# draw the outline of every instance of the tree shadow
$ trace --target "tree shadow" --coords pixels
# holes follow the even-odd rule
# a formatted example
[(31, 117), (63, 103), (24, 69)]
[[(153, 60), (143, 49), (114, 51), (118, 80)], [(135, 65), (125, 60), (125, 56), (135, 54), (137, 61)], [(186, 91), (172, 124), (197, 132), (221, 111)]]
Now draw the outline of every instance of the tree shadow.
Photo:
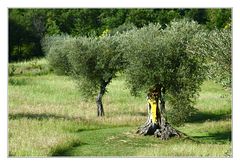
[(76, 130), (73, 132), (79, 133), (87, 131), (91, 131), (100, 130), (104, 128), (91, 128), (85, 129), (87, 128), (83, 129), (81, 128)]
[(202, 136), (193, 136), (190, 138), (192, 138), (197, 141), (203, 143), (226, 143), (232, 141), (231, 130), (226, 131), (220, 132), (208, 133), (208, 135)]
[(216, 114), (209, 112), (201, 112), (199, 111), (195, 114), (189, 118), (187, 122), (190, 123), (202, 123), (206, 121), (215, 121), (226, 120), (231, 119), (231, 110), (226, 111), (228, 112), (219, 113), (221, 114)]
[(71, 154), (71, 152), (74, 148), (79, 147), (85, 145), (89, 145), (86, 143), (81, 142), (77, 141), (72, 142), (71, 144), (64, 147), (60, 146), (53, 149), (53, 151), (49, 154), (52, 156), (58, 157), (59, 156), (70, 156)]
[(108, 114), (108, 117), (125, 116), (129, 116), (130, 117), (135, 116), (133, 117), (142, 116), (146, 116), (146, 118), (148, 114), (146, 113), (148, 112), (144, 112), (138, 111), (140, 112), (128, 111), (118, 111), (120, 112), (115, 113), (117, 112), (110, 114)]
[(146, 113), (148, 112), (137, 112), (137, 115), (140, 116), (146, 116), (146, 118), (148, 114)]
[(32, 113), (15, 113), (13, 114), (8, 114), (8, 118), (14, 120), (16, 120), (24, 118), (36, 120), (41, 120), (52, 119), (56, 119), (71, 120), (86, 120), (80, 117), (72, 117), (61, 115), (59, 115), (47, 113), (36, 114)]
[[(232, 138), (231, 133), (233, 132), (230, 130), (219, 130), (215, 132), (210, 131), (206, 132), (207, 134), (208, 135), (196, 136), (191, 136), (191, 140), (192, 139), (197, 142), (204, 143), (208, 143), (223, 144), (231, 142)], [(202, 123), (212, 121), (216, 121), (227, 120), (231, 119), (231, 109), (225, 110), (221, 110), (221, 108), (218, 112), (218, 114), (215, 114), (211, 112), (204, 112), (198, 111), (186, 122), (191, 123)]]

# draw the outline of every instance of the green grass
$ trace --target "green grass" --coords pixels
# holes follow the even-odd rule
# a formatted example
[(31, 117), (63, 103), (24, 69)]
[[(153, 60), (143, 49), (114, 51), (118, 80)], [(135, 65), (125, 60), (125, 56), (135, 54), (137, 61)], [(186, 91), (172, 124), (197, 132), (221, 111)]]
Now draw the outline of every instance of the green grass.
[(46, 69), (40, 69), (37, 71), (31, 67), (33, 63), (44, 68), (48, 68), (46, 59), (34, 62), (30, 62), (10, 64), (16, 67), (15, 73), (9, 79), (8, 93), (9, 97), (9, 156), (121, 156), (136, 156), (173, 157), (177, 156), (182, 157), (224, 157), (232, 155), (231, 146), (231, 94), (223, 89), (218, 85), (210, 81), (205, 82), (202, 86), (202, 90), (197, 101), (196, 107), (199, 111), (183, 126), (176, 128), (187, 134), (191, 138), (173, 138), (164, 142), (151, 136), (140, 136), (135, 133), (137, 127), (144, 123), (146, 119), (146, 100), (144, 96), (136, 98), (131, 96), (125, 85), (123, 76), (114, 80), (109, 87), (109, 91), (103, 100), (106, 116), (102, 118), (96, 117), (96, 106), (94, 101), (87, 102), (83, 100), (76, 86), (71, 78), (64, 76), (58, 76), (51, 73)]
[(50, 70), (48, 63), (47, 65), (47, 60), (44, 58), (40, 59), (35, 59), (31, 61), (27, 61), (11, 63), (9, 65), (9, 74), (10, 76), (17, 75), (28, 75), (26, 76), (33, 75), (40, 75), (47, 74)]

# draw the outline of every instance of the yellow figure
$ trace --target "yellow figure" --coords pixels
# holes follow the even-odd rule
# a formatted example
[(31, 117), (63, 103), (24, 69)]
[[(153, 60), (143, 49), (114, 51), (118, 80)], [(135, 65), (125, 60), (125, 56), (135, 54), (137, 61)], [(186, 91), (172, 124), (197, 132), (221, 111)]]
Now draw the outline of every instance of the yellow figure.
[(151, 108), (151, 117), (152, 123), (157, 123), (157, 111), (156, 113), (157, 109), (157, 104), (156, 100), (152, 99), (148, 99), (148, 103), (150, 104)]

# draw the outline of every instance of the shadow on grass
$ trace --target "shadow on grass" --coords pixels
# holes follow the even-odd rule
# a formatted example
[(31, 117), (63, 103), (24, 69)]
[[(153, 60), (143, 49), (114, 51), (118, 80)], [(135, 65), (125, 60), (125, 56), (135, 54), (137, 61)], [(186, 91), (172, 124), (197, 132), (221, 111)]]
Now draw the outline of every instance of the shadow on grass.
[[(104, 129), (104, 128), (88, 128), (88, 129), (83, 129), (81, 128), (76, 130), (76, 131), (73, 131), (77, 133), (85, 132), (85, 131), (95, 131), (95, 130), (101, 130)], [(108, 129), (109, 127), (108, 128), (105, 128), (105, 129)], [(113, 128), (115, 128), (114, 126)], [(111, 128), (111, 127), (110, 127)]]
[(190, 118), (187, 122), (192, 123), (202, 123), (206, 121), (215, 121), (226, 120), (231, 119), (231, 110), (227, 110), (229, 111), (223, 113), (217, 114), (216, 114), (209, 112), (198, 112)]
[(69, 144), (65, 145), (61, 145), (57, 147), (56, 147), (50, 152), (50, 156), (67, 156), (71, 155), (70, 153), (75, 147), (79, 147), (85, 145), (87, 145), (87, 143), (85, 143), (78, 141), (74, 141)]
[(148, 112), (137, 112), (137, 115), (140, 116), (146, 116), (146, 118), (148, 114), (146, 113)]
[(116, 113), (108, 114), (108, 117), (125, 116), (129, 116), (130, 117), (135, 116), (133, 117), (140, 116), (140, 117), (145, 116), (147, 119), (147, 114), (148, 116), (147, 112), (138, 112), (124, 111), (119, 111)]
[(31, 81), (31, 79), (30, 81), (28, 77), (28, 79), (26, 78), (11, 77), (10, 77), (9, 78), (8, 82), (10, 85), (17, 86), (21, 86), (28, 85)]
[(226, 143), (231, 141), (231, 132), (230, 130), (228, 131), (221, 132), (211, 133), (207, 134), (209, 135), (201, 136), (192, 136), (192, 138), (200, 142), (209, 143), (209, 142), (214, 143)]
[(86, 120), (80, 117), (71, 117), (60, 115), (50, 114), (44, 113), (40, 114), (26, 113), (16, 113), (14, 114), (9, 114), (8, 117), (9, 119), (16, 120), (24, 118), (31, 119), (40, 120), (53, 119), (57, 119), (72, 120)]

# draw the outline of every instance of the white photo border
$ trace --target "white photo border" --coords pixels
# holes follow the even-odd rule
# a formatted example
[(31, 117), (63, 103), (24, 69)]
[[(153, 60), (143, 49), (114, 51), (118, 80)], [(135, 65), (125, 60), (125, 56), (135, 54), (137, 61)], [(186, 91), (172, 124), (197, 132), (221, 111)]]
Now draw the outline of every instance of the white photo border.
[[(238, 70), (240, 73), (240, 54), (239, 50), (240, 46), (238, 41), (240, 37), (240, 0), (0, 0), (0, 53), (0, 81), (1, 85), (0, 106), (0, 156), (1, 164), (15, 164), (19, 163), (30, 164), (48, 164), (63, 163), (61, 164), (78, 163), (86, 164), (93, 163), (101, 163), (105, 164), (120, 163), (130, 163), (128, 164), (142, 163), (146, 164), (151, 163), (164, 163), (177, 164), (181, 163), (188, 164), (192, 164), (196, 163), (203, 164), (234, 164), (239, 163), (240, 155), (240, 106), (239, 108), (240, 100), (240, 88), (239, 90), (240, 83)], [(233, 79), (232, 90), (232, 142), (232, 149), (233, 157), (229, 158), (42, 158), (8, 158), (8, 136), (7, 134), (8, 130), (7, 126), (8, 118), (8, 105), (7, 101), (8, 75), (8, 8), (232, 8), (233, 30), (232, 64), (233, 70), (232, 75)]]

